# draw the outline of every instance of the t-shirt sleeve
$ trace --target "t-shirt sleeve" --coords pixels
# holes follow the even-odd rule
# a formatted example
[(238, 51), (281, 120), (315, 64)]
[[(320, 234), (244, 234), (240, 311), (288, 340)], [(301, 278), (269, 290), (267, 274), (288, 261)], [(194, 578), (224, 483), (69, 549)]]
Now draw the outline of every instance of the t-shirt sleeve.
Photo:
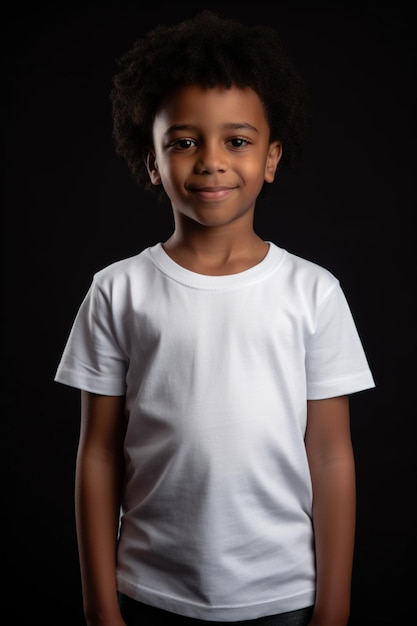
[(375, 383), (349, 306), (338, 281), (318, 307), (315, 328), (308, 344), (306, 358), (307, 390), (307, 398), (312, 400), (332, 397), (348, 394), (375, 387)]
[(124, 395), (126, 391), (126, 382), (127, 358), (120, 346), (116, 336), (113, 309), (111, 303), (111, 298), (107, 297), (94, 279), (78, 311), (56, 372), (54, 380), (61, 383), (87, 391), (104, 395)]

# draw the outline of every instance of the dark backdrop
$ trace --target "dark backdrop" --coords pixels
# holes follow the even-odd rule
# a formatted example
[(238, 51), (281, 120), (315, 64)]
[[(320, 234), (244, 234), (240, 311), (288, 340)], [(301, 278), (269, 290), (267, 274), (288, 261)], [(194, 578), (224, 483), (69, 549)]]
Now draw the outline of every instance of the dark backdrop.
[(81, 626), (83, 622), (73, 514), (73, 476), (79, 425), (79, 393), (52, 381), (73, 318), (95, 270), (169, 236), (172, 225), (170, 212), (137, 188), (124, 162), (115, 155), (111, 138), (110, 83), (116, 60), (140, 34), (158, 22), (176, 21), (208, 6), (251, 23), (275, 24), (307, 81), (312, 95), (314, 122), (307, 153), (301, 166), (290, 175), (279, 174), (268, 201), (259, 206), (257, 222), (258, 233), (295, 253), (324, 265), (339, 277), (349, 300), (378, 388), (352, 397), (352, 430), (357, 463), (358, 513), (351, 624), (407, 625), (414, 604), (416, 519), (415, 410), (415, 232), (414, 228), (415, 126), (415, 90), (412, 16), (405, 3), (299, 2), (194, 2), (151, 3), (139, 9), (139, 2), (98, 2), (15, 5), (3, 21), (2, 96), (4, 153), (3, 184), (5, 275), (5, 297), (3, 301), (5, 340), (6, 408), (3, 416), (5, 479), (3, 494), (5, 599), (14, 610), (13, 623)]

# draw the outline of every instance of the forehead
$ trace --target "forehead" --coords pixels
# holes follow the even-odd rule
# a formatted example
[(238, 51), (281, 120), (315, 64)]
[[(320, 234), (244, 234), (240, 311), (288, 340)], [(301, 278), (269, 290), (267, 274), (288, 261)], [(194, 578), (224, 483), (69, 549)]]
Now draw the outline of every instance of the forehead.
[(160, 104), (156, 113), (154, 127), (166, 127), (175, 124), (183, 124), (203, 126), (220, 126), (233, 123), (247, 123), (253, 125), (261, 132), (269, 129), (265, 114), (264, 106), (257, 93), (251, 88), (242, 88), (235, 86), (229, 88), (218, 86), (212, 88), (196, 85), (191, 85), (178, 88), (165, 97)]

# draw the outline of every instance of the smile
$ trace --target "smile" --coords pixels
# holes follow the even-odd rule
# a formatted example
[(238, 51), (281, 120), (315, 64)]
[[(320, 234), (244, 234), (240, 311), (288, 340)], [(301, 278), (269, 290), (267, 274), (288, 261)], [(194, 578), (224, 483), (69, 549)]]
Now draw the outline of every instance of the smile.
[(225, 198), (231, 194), (235, 189), (235, 187), (203, 187), (199, 188), (188, 188), (191, 193), (199, 198), (206, 200), (221, 200)]

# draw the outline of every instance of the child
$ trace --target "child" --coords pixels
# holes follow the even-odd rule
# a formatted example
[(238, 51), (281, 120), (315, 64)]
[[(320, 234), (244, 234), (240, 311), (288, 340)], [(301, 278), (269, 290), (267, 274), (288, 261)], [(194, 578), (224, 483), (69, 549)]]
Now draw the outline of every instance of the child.
[(348, 304), (337, 280), (329, 271), (260, 238), (253, 228), (255, 205), (266, 183), (272, 183), (278, 166), (293, 165), (301, 155), (308, 118), (303, 84), (272, 29), (246, 26), (206, 11), (178, 25), (153, 29), (123, 57), (112, 90), (115, 141), (138, 183), (170, 198), (175, 225), (170, 238), (97, 272), (76, 318), (54, 380), (82, 390), (82, 418), (76, 472), (76, 516), (85, 616), (89, 626), (220, 624), (345, 626), (348, 621), (355, 518), (355, 473), (349, 425), (349, 394), (375, 386)]

